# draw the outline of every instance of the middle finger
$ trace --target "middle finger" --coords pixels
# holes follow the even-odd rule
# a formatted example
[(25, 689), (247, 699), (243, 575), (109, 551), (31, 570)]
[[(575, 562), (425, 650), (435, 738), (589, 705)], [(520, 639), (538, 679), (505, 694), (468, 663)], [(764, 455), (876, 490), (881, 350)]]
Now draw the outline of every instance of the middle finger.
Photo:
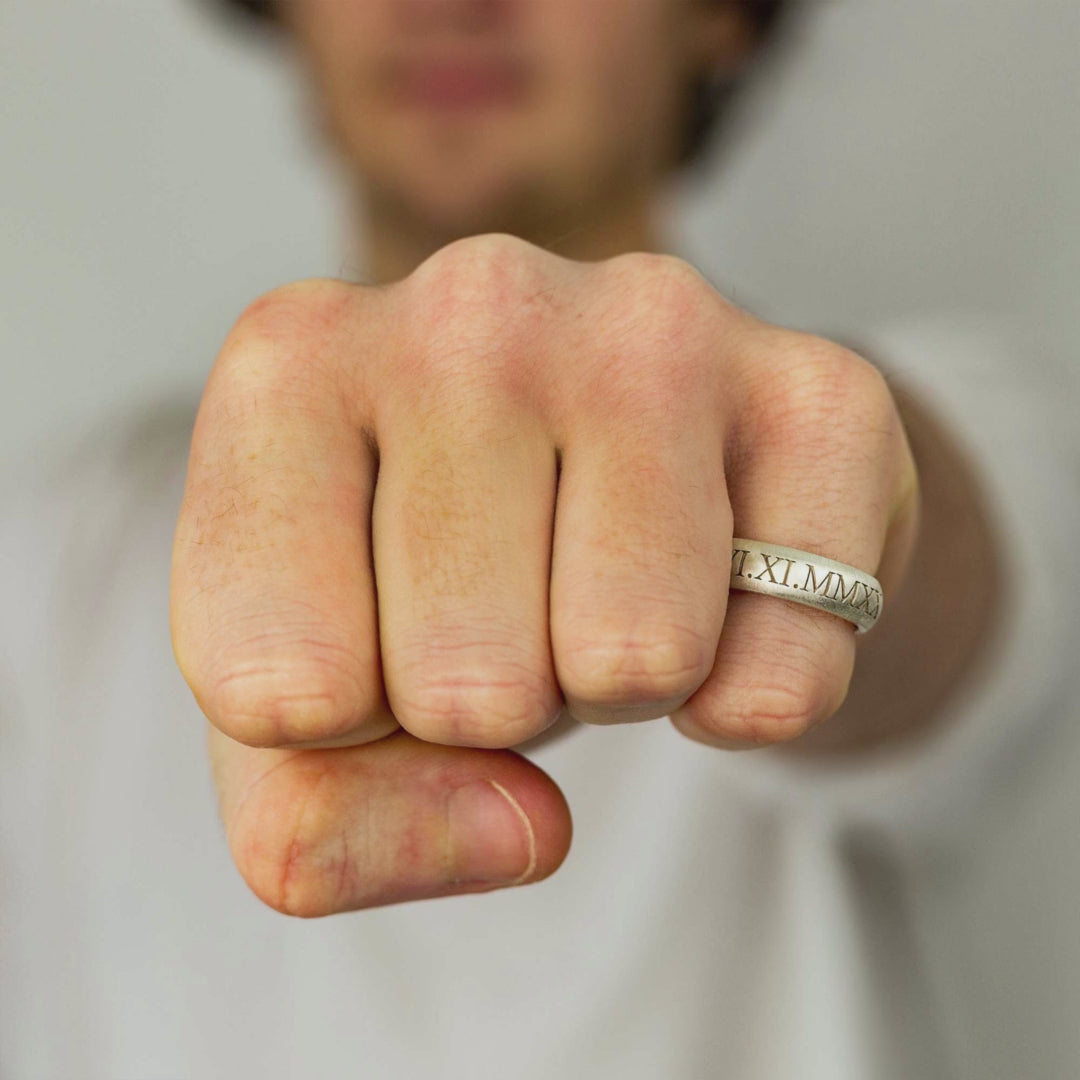
[(381, 458), (372, 517), (383, 669), (390, 708), (404, 729), (427, 742), (482, 747), (512, 747), (543, 731), (560, 715), (562, 702), (555, 680), (548, 634), (548, 583), (556, 469), (554, 448), (540, 421), (525, 406), (482, 388), (436, 380), (437, 389), (388, 419), (378, 437)]

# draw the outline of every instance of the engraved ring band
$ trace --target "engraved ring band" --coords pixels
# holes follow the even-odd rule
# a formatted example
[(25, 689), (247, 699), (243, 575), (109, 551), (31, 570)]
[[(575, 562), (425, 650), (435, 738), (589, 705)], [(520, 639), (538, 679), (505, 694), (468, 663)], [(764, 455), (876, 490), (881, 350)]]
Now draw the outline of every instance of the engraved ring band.
[(853, 623), (857, 633), (864, 633), (872, 627), (880, 616), (883, 598), (880, 583), (876, 578), (851, 566), (808, 552), (754, 540), (735, 538), (733, 542), (730, 588), (778, 597), (828, 612)]

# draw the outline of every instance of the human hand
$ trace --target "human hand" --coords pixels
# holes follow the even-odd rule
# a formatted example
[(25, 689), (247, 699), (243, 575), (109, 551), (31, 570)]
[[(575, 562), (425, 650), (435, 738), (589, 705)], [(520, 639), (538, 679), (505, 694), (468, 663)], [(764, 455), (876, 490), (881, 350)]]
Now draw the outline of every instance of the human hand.
[(548, 728), (564, 711), (583, 723), (609, 724), (669, 717), (679, 732), (702, 743), (750, 747), (790, 740), (840, 708), (856, 659), (853, 627), (832, 614), (728, 588), (734, 535), (819, 553), (876, 574), (887, 599), (903, 575), (916, 535), (917, 471), (885, 378), (866, 360), (824, 339), (766, 324), (729, 304), (689, 265), (670, 256), (631, 254), (596, 263), (571, 262), (509, 236), (489, 235), (453, 242), (394, 285), (377, 288), (312, 278), (273, 290), (250, 305), (230, 332), (209, 377), (196, 421), (173, 557), (170, 624), (177, 661), (207, 719), (211, 756), (232, 856), (254, 893), (281, 912), (309, 916), (539, 880), (556, 870), (570, 846), (571, 817), (557, 785), (513, 748)]

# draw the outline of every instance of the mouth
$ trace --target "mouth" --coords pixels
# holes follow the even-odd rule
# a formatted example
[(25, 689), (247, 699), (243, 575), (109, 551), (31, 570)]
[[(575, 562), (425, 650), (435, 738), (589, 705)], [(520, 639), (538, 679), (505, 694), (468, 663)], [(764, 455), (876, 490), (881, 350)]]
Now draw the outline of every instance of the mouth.
[(392, 96), (397, 103), (404, 106), (445, 111), (460, 111), (511, 105), (521, 102), (528, 93), (531, 83), (530, 74), (525, 64), (517, 60), (486, 58), (453, 59), (447, 58), (403, 59), (389, 65), (388, 82)]

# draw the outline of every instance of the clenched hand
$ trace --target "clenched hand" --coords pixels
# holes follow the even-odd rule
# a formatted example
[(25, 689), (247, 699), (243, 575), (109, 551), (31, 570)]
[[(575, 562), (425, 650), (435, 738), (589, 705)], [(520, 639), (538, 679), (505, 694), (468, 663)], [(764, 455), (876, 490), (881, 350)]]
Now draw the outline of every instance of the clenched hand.
[(282, 912), (308, 916), (538, 880), (556, 870), (570, 846), (570, 811), (554, 782), (513, 748), (553, 725), (563, 711), (588, 724), (670, 719), (679, 732), (704, 744), (755, 746), (789, 740), (840, 708), (854, 667), (854, 629), (835, 615), (728, 588), (734, 535), (819, 553), (877, 575), (887, 599), (902, 577), (915, 537), (917, 473), (898, 412), (883, 376), (866, 360), (824, 339), (771, 326), (730, 305), (688, 264), (669, 256), (633, 253), (593, 264), (568, 261), (509, 236), (487, 235), (451, 243), (399, 283), (379, 288), (314, 278), (273, 290), (250, 305), (231, 331), (211, 372), (197, 416), (172, 562), (171, 625), (177, 662), (207, 717), (214, 771), (233, 858), (256, 895)]

